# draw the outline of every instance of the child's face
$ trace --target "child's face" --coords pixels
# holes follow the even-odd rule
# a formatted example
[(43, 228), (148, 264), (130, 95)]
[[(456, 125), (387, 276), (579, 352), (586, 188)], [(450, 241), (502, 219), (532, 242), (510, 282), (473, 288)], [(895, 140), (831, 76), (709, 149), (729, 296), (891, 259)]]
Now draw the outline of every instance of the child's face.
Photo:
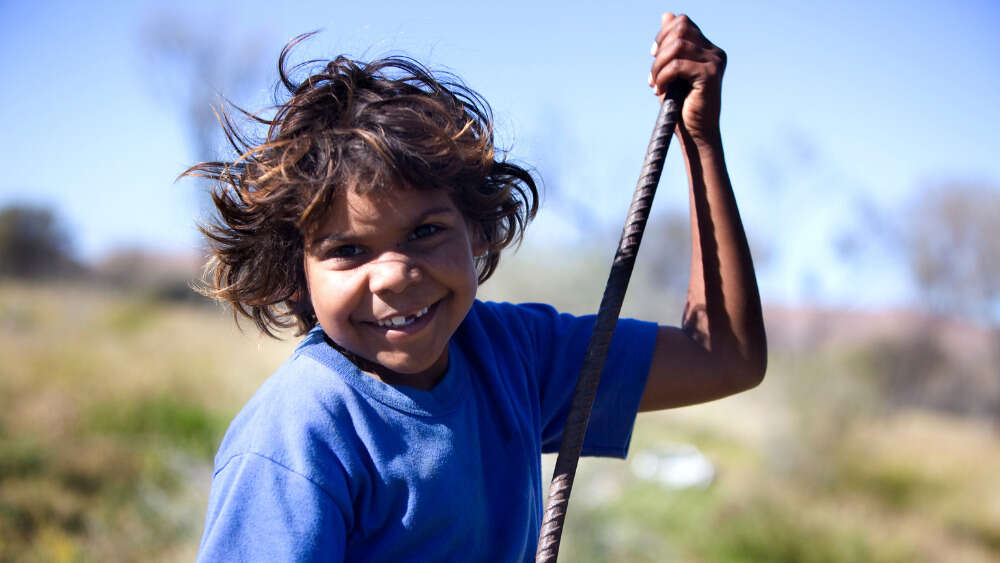
[(395, 189), (386, 194), (360, 195), (349, 189), (338, 197), (317, 232), (306, 242), (305, 271), (312, 305), (323, 329), (334, 342), (354, 353), (398, 373), (416, 376), (406, 382), (415, 386), (432, 385), (446, 369), (449, 340), (469, 310), (476, 295), (477, 276), (473, 258), (485, 249), (447, 193), (441, 190)]

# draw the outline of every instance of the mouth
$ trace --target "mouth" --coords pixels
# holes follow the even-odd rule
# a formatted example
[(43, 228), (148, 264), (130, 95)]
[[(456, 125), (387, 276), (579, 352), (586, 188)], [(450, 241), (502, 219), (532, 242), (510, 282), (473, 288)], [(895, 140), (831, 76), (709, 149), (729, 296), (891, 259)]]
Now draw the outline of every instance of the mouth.
[(429, 323), (430, 319), (434, 317), (440, 301), (438, 301), (426, 307), (408, 315), (398, 315), (375, 321), (369, 323), (369, 325), (389, 335), (394, 333), (399, 335), (406, 334), (411, 334), (420, 330)]
[(375, 324), (380, 327), (385, 328), (401, 328), (411, 325), (426, 314), (433, 305), (424, 308), (411, 315), (405, 316), (394, 316), (384, 320), (376, 321)]

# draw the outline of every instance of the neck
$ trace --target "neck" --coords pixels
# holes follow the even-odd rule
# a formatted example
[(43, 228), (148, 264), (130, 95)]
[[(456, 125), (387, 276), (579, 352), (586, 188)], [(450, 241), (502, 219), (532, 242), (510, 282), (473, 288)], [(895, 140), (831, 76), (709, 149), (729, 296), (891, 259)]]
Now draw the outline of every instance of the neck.
[(443, 377), (446, 370), (439, 374), (429, 377), (427, 373), (410, 374), (400, 373), (390, 369), (376, 362), (371, 361), (356, 354), (344, 348), (324, 334), (325, 341), (364, 373), (369, 376), (390, 385), (397, 386), (401, 385), (415, 388), (427, 392), (437, 385)]

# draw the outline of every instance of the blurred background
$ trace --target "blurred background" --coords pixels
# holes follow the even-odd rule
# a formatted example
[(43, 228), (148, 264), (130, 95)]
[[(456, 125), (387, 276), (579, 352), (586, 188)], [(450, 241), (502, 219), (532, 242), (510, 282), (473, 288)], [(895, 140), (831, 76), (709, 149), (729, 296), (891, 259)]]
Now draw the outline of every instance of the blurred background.
[[(988, 561), (1000, 559), (1000, 145), (995, 129), (1000, 121), (1000, 7), (993, 1), (844, 3), (824, 7), (779, 1), (760, 6), (724, 1), (599, 3), (329, 2), (33, 2), (10, 0), (0, 3), (3, 86), (0, 93), (0, 345), (0, 561), (192, 560), (201, 533), (214, 451), (230, 419), (295, 345), (292, 334), (277, 342), (235, 327), (228, 312), (190, 291), (205, 257), (195, 224), (208, 213), (208, 184), (174, 178), (193, 163), (226, 155), (213, 112), (225, 99), (250, 110), (272, 105), (277, 55), (285, 42), (304, 31), (321, 31), (294, 52), (293, 59), (404, 54), (459, 75), (491, 103), (507, 158), (533, 166), (545, 186), (542, 211), (518, 253), (508, 254), (480, 297), (516, 301), (545, 301), (574, 313), (595, 312), (657, 109), (648, 87), (649, 49), (663, 10), (688, 13), (728, 55), (722, 122), (729, 167), (757, 265), (770, 343), (769, 375), (757, 390), (714, 403), (639, 417), (628, 461), (584, 460), (561, 551), (566, 561)], [(687, 199), (683, 164), (675, 147), (668, 160), (624, 313), (674, 325), (679, 321), (688, 269)]]

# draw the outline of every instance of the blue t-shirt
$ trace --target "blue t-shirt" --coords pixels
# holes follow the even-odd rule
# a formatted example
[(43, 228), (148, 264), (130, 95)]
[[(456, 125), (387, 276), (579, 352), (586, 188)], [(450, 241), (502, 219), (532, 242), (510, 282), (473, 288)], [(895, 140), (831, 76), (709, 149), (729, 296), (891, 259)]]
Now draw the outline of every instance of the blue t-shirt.
[[(365, 374), (327, 344), (319, 327), (308, 335), (285, 364), (265, 382), (232, 423), (217, 453), (205, 529), (198, 556), (199, 561), (351, 561), (532, 561), (543, 509), (540, 452), (556, 452), (594, 319), (560, 314), (547, 305), (514, 305), (476, 302), (450, 342), (448, 371), (431, 391), (388, 385)], [(625, 456), (650, 363), (656, 331), (655, 324), (623, 320), (617, 327), (585, 440), (584, 455)]]

